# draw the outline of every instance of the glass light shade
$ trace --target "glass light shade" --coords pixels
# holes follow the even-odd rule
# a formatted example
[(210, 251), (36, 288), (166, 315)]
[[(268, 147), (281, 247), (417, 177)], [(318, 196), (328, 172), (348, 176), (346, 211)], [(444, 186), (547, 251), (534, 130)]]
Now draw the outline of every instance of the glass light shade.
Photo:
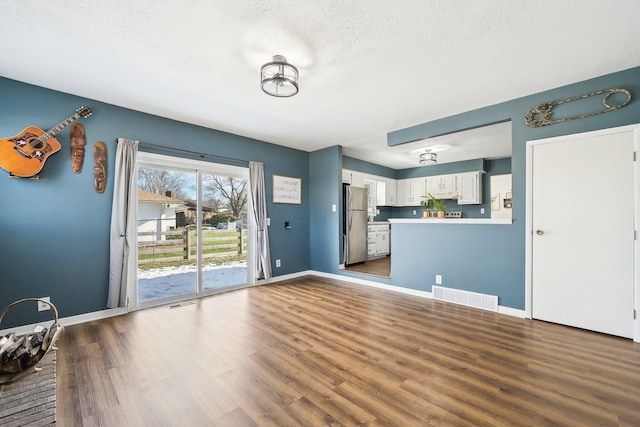
[(289, 97), (298, 93), (298, 80), (299, 74), (296, 67), (287, 63), (286, 57), (279, 55), (275, 55), (272, 62), (264, 64), (261, 68), (261, 86), (263, 91), (271, 96), (280, 97)]
[(420, 155), (419, 163), (422, 165), (432, 165), (437, 163), (437, 155), (436, 153), (428, 152), (428, 151), (421, 154)]

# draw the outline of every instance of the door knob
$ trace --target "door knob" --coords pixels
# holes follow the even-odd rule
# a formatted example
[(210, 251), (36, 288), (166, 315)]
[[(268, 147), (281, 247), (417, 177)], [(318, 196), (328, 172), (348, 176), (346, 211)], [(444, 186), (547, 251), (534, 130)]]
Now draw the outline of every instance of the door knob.
[(539, 229), (537, 231), (536, 229), (536, 234), (539, 235), (543, 235), (544, 233), (544, 231)]

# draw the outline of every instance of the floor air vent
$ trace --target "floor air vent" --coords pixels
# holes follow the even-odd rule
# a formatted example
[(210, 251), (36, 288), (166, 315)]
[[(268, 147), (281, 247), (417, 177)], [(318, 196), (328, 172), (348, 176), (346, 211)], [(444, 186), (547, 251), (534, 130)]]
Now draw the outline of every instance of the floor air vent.
[(438, 286), (433, 286), (432, 288), (433, 298), (439, 300), (463, 305), (476, 308), (497, 312), (498, 310), (498, 297), (493, 295), (489, 295)]

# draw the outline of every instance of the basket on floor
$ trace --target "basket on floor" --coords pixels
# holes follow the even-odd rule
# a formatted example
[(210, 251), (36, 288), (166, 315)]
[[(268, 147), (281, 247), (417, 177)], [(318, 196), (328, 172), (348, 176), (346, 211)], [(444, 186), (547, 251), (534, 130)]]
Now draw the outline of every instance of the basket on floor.
[(0, 314), (0, 325), (6, 313), (11, 309), (20, 304), (28, 302), (36, 302), (48, 304), (53, 311), (54, 317), (53, 324), (49, 327), (22, 335), (17, 335), (12, 332), (4, 336), (0, 336), (0, 384), (8, 383), (17, 379), (24, 375), (37, 370), (36, 366), (40, 361), (51, 349), (55, 349), (55, 344), (63, 328), (59, 323), (57, 309), (52, 303), (46, 300), (37, 298), (26, 298), (17, 301), (6, 307)]

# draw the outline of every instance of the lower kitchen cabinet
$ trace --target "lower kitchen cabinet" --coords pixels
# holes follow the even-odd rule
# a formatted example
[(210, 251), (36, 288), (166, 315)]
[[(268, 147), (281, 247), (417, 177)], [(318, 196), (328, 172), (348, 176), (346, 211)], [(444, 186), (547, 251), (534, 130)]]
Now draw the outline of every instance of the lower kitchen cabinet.
[(390, 233), (389, 224), (368, 224), (368, 259), (389, 255), (390, 251)]

